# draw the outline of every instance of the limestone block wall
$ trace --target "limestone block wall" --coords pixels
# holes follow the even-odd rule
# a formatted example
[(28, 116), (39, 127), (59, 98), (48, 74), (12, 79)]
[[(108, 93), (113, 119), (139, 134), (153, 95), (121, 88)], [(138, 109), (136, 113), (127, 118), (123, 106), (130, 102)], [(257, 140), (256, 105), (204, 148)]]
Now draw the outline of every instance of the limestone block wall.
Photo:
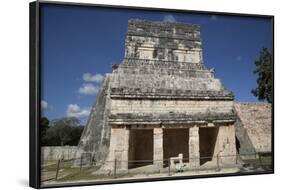
[(129, 138), (130, 132), (129, 134), (129, 129), (122, 127), (124, 128), (111, 128), (111, 136), (109, 149), (109, 153), (105, 164), (103, 169), (108, 170), (113, 170), (115, 162), (114, 164), (115, 159), (117, 160), (116, 167), (116, 169), (121, 170), (127, 170), (128, 168), (128, 160), (129, 142)]
[(238, 117), (235, 123), (235, 129), (237, 144), (237, 148), (238, 152), (242, 158), (249, 159), (255, 159), (256, 157), (256, 150), (248, 134), (247, 130), (243, 126), (241, 119)]
[(111, 74), (107, 74), (102, 82), (101, 87), (96, 97), (96, 101), (94, 106), (91, 111), (87, 124), (81, 136), (80, 141), (78, 145), (79, 151), (77, 151), (76, 157), (80, 157), (82, 153), (87, 153), (92, 155), (96, 161), (104, 160), (108, 154), (108, 150), (110, 138), (110, 128), (107, 122), (108, 118), (108, 115), (110, 107), (110, 102), (109, 91)]
[(220, 113), (228, 113), (232, 112), (233, 106), (233, 102), (231, 101), (203, 101), (170, 100), (138, 100), (122, 99), (124, 100), (118, 99), (112, 99), (111, 106), (111, 114), (126, 113), (169, 113), (171, 112), (178, 113), (176, 112), (192, 114), (199, 113), (213, 112)]
[[(209, 128), (216, 128), (214, 139), (212, 139), (214, 142), (213, 158), (209, 161), (207, 162), (205, 166), (210, 166), (217, 167), (219, 163), (219, 167), (235, 166), (236, 162), (236, 156), (237, 154), (235, 140), (235, 129), (233, 124), (229, 124), (227, 125), (222, 125), (211, 127), (201, 127), (206, 129)], [(202, 143), (209, 143), (202, 139), (199, 141)], [(202, 158), (203, 161), (204, 159), (204, 155), (199, 154)], [(200, 152), (205, 150), (203, 146), (203, 149), (200, 149)], [(201, 139), (205, 137), (200, 135)], [(199, 145), (196, 147), (199, 148)], [(210, 148), (212, 147), (207, 147)]]
[[(163, 55), (164, 55), (162, 59), (160, 59), (158, 55), (161, 52), (156, 48), (160, 48), (158, 47), (153, 47), (158, 44), (155, 44), (147, 43), (144, 42), (141, 47), (138, 48), (138, 52), (137, 52), (139, 56), (137, 57), (140, 59), (144, 59), (157, 60), (172, 61), (175, 56), (177, 60), (178, 61), (182, 62), (197, 63), (201, 61), (201, 55), (202, 50), (197, 48), (198, 49), (193, 49), (191, 50), (187, 48), (185, 48), (174, 50), (170, 50), (170, 52), (167, 48), (164, 52), (163, 50)], [(175, 40), (174, 39), (174, 43), (177, 44), (178, 47), (184, 46), (185, 45), (180, 43)], [(133, 48), (130, 48), (129, 51), (132, 51)]]
[(54, 160), (58, 160), (63, 158), (64, 159), (70, 159), (75, 158), (75, 154), (78, 149), (78, 147), (76, 146), (45, 146), (41, 147), (41, 157), (42, 161)]
[(219, 79), (209, 78), (207, 80), (208, 74), (211, 78), (211, 73), (203, 71), (194, 72), (196, 71), (188, 72), (187, 70), (185, 73), (186, 76), (191, 75), (195, 76), (198, 75), (205, 75), (206, 78), (186, 78), (188, 77), (183, 78), (180, 74), (178, 76), (174, 75), (175, 76), (167, 75), (160, 75), (160, 73), (154, 74), (156, 75), (149, 74), (137, 75), (136, 73), (132, 74), (128, 74), (124, 75), (123, 73), (113, 75), (113, 79), (112, 88), (126, 87), (129, 86), (135, 88), (139, 88), (143, 89), (150, 88), (154, 88), (156, 87), (166, 89), (178, 89), (185, 90), (189, 89), (198, 90), (207, 90), (220, 91), (224, 89)]
[(165, 23), (155, 22), (152, 24), (149, 22), (137, 20), (131, 20), (128, 24), (128, 31), (126, 41), (126, 46), (125, 57), (144, 59), (156, 60), (177, 61), (190, 62), (195, 63), (202, 62), (202, 50), (201, 46), (199, 26), (190, 24), (181, 25)]
[(255, 152), (271, 152), (271, 141), (272, 121), (271, 104), (263, 103), (235, 103), (234, 106), (239, 119), (235, 124), (236, 130), (236, 135), (239, 140), (240, 144), (240, 149), (241, 153), (246, 153), (250, 151), (253, 146)]
[(231, 165), (235, 164), (236, 160), (236, 156), (237, 152), (236, 153), (235, 136), (235, 129), (234, 125), (229, 125), (227, 126), (220, 126), (219, 128), (216, 145), (215, 146), (214, 156), (216, 156), (218, 153), (220, 158), (219, 161), (222, 167), (223, 166)]

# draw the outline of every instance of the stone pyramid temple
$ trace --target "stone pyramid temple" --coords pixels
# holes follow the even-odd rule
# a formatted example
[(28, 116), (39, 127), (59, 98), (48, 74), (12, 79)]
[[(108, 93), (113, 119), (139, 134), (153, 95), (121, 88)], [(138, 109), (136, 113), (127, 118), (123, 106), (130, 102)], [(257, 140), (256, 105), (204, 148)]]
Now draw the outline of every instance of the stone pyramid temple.
[(127, 171), (136, 168), (149, 166), (155, 170), (165, 168), (173, 159), (185, 163), (185, 168), (193, 168), (216, 164), (234, 164), (236, 158), (235, 135), (234, 123), (237, 119), (234, 110), (234, 97), (231, 91), (226, 90), (221, 81), (214, 76), (214, 69), (209, 69), (204, 65), (202, 44), (199, 25), (182, 23), (158, 22), (139, 20), (129, 20), (125, 44), (125, 55), (121, 64), (112, 66), (113, 72), (105, 76), (93, 107), (86, 127), (80, 139), (78, 154), (87, 158), (87, 162), (103, 162), (103, 168), (109, 170)]

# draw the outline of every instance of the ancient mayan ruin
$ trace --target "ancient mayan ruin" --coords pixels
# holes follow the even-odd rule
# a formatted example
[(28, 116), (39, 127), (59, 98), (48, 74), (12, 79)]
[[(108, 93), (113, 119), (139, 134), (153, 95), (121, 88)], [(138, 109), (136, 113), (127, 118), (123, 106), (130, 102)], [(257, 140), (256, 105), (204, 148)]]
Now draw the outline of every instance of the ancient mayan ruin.
[(235, 125), (237, 142), (238, 140), (239, 144), (237, 148), (239, 154), (246, 159), (254, 158), (250, 155), (254, 155), (257, 153), (272, 153), (272, 137), (271, 139), (272, 131), (272, 121), (271, 104), (265, 103), (235, 103), (234, 107), (238, 117)]
[[(96, 98), (96, 102), (92, 110), (86, 127), (80, 140), (77, 154), (85, 156), (84, 162), (105, 162), (102, 169), (109, 170), (116, 169), (121, 172), (126, 172), (131, 169), (142, 167), (154, 171), (161, 170), (173, 159), (177, 159), (184, 163), (186, 168), (196, 168), (221, 164), (219, 165), (235, 164), (237, 151), (236, 147), (235, 126), (237, 116), (243, 109), (239, 104), (236, 111), (234, 107), (234, 94), (225, 88), (220, 80), (216, 78), (214, 69), (209, 69), (204, 65), (202, 45), (199, 25), (182, 23), (155, 22), (140, 20), (129, 20), (125, 44), (125, 55), (121, 64), (112, 66), (113, 71), (105, 77)], [(242, 147), (240, 151), (251, 152), (260, 147), (250, 146), (248, 142), (249, 148), (245, 151)], [(260, 148), (268, 149), (269, 144)], [(239, 138), (244, 139), (241, 131)], [(256, 142), (255, 138), (248, 135)]]

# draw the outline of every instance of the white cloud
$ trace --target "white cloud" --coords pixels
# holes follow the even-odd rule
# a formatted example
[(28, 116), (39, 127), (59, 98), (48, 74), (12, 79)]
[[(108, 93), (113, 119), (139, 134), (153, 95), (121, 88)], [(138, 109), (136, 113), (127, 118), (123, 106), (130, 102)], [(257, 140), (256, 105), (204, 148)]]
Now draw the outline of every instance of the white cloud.
[(82, 87), (79, 88), (78, 93), (86, 95), (92, 95), (97, 93), (99, 89), (99, 86), (96, 86), (90, 83), (84, 83)]
[(172, 15), (165, 15), (163, 19), (164, 22), (176, 22), (176, 20), (174, 16)]
[(212, 15), (210, 19), (213, 21), (216, 21), (217, 20), (217, 16), (216, 15)]
[(89, 82), (101, 82), (103, 80), (104, 76), (102, 74), (96, 73), (98, 74), (93, 74), (93, 75), (89, 73), (84, 73), (82, 77), (84, 81)]
[(240, 55), (236, 57), (237, 61), (241, 61), (242, 59), (242, 55), (241, 57)]
[(88, 108), (81, 109), (77, 104), (69, 104), (67, 107), (66, 112), (66, 116), (69, 117), (78, 117), (76, 118), (88, 117), (90, 113), (90, 109)]
[(47, 109), (48, 108), (48, 104), (47, 101), (43, 100), (41, 100), (41, 108), (43, 109)]

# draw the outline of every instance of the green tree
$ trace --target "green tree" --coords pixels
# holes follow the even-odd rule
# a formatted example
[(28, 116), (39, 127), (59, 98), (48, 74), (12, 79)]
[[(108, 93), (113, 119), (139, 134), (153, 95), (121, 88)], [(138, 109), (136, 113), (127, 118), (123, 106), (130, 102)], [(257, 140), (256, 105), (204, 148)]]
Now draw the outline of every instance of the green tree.
[(71, 141), (72, 137), (71, 136), (72, 127), (77, 127), (80, 123), (79, 119), (75, 118), (76, 117), (71, 117), (69, 118), (63, 118), (57, 119), (53, 121), (52, 122), (53, 127), (56, 132), (57, 137), (55, 137), (59, 139), (59, 145), (61, 146), (68, 145), (68, 142)]
[(78, 118), (74, 117), (65, 117), (61, 118), (52, 120), (51, 125), (54, 126), (65, 126), (65, 125), (69, 126), (76, 127), (80, 125), (80, 120)]
[(255, 61), (256, 68), (253, 73), (258, 75), (257, 83), (257, 87), (251, 91), (254, 96), (258, 97), (258, 100), (263, 101), (268, 101), (266, 102), (272, 103), (272, 98), (273, 94), (272, 92), (273, 88), (272, 83), (273, 85), (273, 62), (272, 55), (268, 50), (267, 48), (263, 48), (260, 53), (260, 55)]
[(84, 127), (80, 124), (80, 120), (76, 118), (72, 117), (69, 118), (62, 118), (56, 119), (51, 121), (50, 126), (46, 131), (42, 145), (43, 146), (59, 146), (70, 145), (77, 146)]
[(43, 145), (47, 144), (46, 143), (46, 135), (47, 131), (49, 128), (49, 121), (47, 117), (42, 117), (40, 121), (40, 132), (41, 138), (40, 138), (42, 146)]
[(69, 140), (68, 143), (69, 145), (74, 146), (78, 145), (80, 138), (84, 128), (83, 126), (79, 126), (77, 127), (72, 127), (70, 134), (71, 138), (70, 142)]
[(44, 146), (60, 146), (61, 144), (59, 136), (57, 131), (57, 127), (52, 126), (47, 130), (46, 137), (46, 138)]

